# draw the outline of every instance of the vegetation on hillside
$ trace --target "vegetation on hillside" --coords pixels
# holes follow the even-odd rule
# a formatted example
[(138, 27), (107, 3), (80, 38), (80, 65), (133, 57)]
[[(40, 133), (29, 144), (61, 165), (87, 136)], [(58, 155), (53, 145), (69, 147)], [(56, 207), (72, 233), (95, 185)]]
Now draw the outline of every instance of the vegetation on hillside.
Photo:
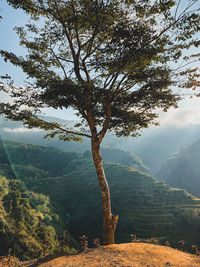
[[(171, 107), (177, 107), (177, 103), (181, 98), (183, 92), (177, 92), (177, 88), (192, 89), (191, 92), (200, 86), (199, 79), (198, 67), (188, 68), (188, 66), (200, 57), (191, 48), (198, 48), (200, 43), (196, 35), (200, 30), (199, 24), (200, 20), (199, 8), (197, 1), (186, 1), (184, 7), (180, 5), (180, 1), (167, 0), (159, 1), (135, 1), (113, 0), (102, 1), (86, 0), (51, 1), (39, 0), (6, 0), (12, 7), (23, 10), (29, 17), (29, 23), (22, 27), (15, 28), (20, 40), (19, 44), (25, 47), (26, 54), (21, 56), (6, 50), (0, 50), (1, 55), (5, 61), (9, 61), (14, 65), (22, 68), (29, 82), (29, 86), (16, 86), (11, 82), (7, 85), (0, 83), (0, 90), (12, 97), (12, 102), (6, 103), (0, 103), (0, 113), (6, 117), (15, 121), (21, 121), (29, 128), (37, 127), (48, 132), (46, 137), (52, 138), (57, 137), (61, 140), (68, 140), (80, 141), (83, 136), (91, 139), (91, 149), (93, 161), (98, 179), (102, 202), (103, 238), (105, 245), (114, 244), (114, 236), (118, 218), (112, 212), (109, 188), (103, 167), (100, 147), (106, 133), (112, 131), (118, 136), (136, 136), (139, 130), (147, 127), (152, 124), (158, 124), (155, 120), (158, 116), (157, 109), (167, 110)], [(73, 128), (63, 124), (51, 123), (40, 118), (41, 111), (43, 107), (57, 109), (64, 109), (73, 108), (81, 119), (81, 123), (75, 124)]]
[(4, 177), (0, 176), (0, 240), (1, 238), (0, 247), (0, 254), (3, 255), (7, 254), (9, 250), (19, 258), (24, 259), (36, 258), (46, 253), (53, 253), (58, 248), (58, 238), (54, 228), (46, 223), (45, 217), (47, 216), (47, 210), (43, 214), (43, 210), (47, 209), (47, 200), (42, 194), (36, 194), (31, 200), (27, 194), (25, 194), (18, 181), (14, 180), (9, 180)]
[(195, 195), (200, 198), (200, 175), (199, 177), (200, 171), (200, 141), (197, 141), (188, 147), (177, 153), (172, 154), (160, 168), (160, 169), (157, 173), (156, 177), (173, 187), (182, 188)]
[[(104, 160), (115, 163), (121, 163), (127, 165), (127, 162), (132, 161), (131, 164), (135, 165), (138, 169), (156, 176), (158, 172), (170, 155), (180, 151), (198, 141), (199, 137), (200, 127), (199, 125), (190, 125), (185, 127), (167, 126), (156, 127), (144, 131), (140, 137), (134, 138), (126, 138), (122, 137), (118, 138), (111, 133), (107, 134), (102, 143), (102, 152)], [(6, 120), (0, 117), (0, 133), (2, 138), (25, 143), (31, 143), (48, 146), (52, 146), (67, 151), (85, 152), (89, 150), (90, 144), (89, 140), (85, 139), (82, 143), (70, 142), (63, 142), (57, 139), (52, 139), (51, 142), (43, 138), (43, 131), (27, 131), (23, 126), (21, 122), (15, 122), (8, 120)], [(130, 158), (125, 161), (123, 157), (127, 158), (127, 154), (122, 157), (123, 151), (130, 152), (132, 157), (136, 158), (136, 154), (140, 161), (141, 158), (144, 166), (139, 166), (137, 162), (133, 162)], [(109, 149), (116, 149), (114, 153), (104, 153), (104, 148)], [(48, 122), (53, 120), (59, 123), (60, 119), (47, 117)], [(63, 121), (63, 123), (70, 124), (70, 121)], [(118, 150), (117, 156), (116, 154), (116, 150)], [(113, 156), (115, 157), (113, 162)]]
[[(199, 224), (200, 200), (195, 198), (187, 193), (183, 190), (173, 189), (157, 181), (150, 176), (136, 170), (114, 164), (106, 164), (105, 169), (110, 185), (110, 189), (113, 195), (112, 199), (114, 215), (120, 213), (119, 223), (116, 234), (116, 242), (129, 242), (131, 233), (135, 233), (138, 237), (146, 239), (153, 237), (157, 237), (163, 244), (167, 239), (175, 247), (179, 246), (178, 241), (184, 239), (190, 246), (194, 242), (199, 242), (195, 232), (199, 231)], [(62, 197), (67, 208), (67, 212), (70, 216), (69, 230), (77, 238), (83, 233), (88, 235), (90, 241), (97, 237), (101, 237), (101, 210), (98, 205), (100, 202), (98, 195), (98, 185), (95, 177), (95, 173), (92, 166), (84, 170), (76, 171), (63, 177), (47, 178), (42, 180), (40, 187), (40, 192), (54, 196), (54, 200), (58, 199)]]
[[(80, 153), (65, 152), (54, 148), (49, 147), (12, 142), (3, 140), (0, 147), (0, 155), (1, 159), (0, 171), (11, 175), (10, 178), (16, 177), (25, 183), (27, 195), (31, 204), (42, 217), (45, 223), (54, 227), (59, 235), (67, 228), (77, 241), (81, 235), (86, 234), (91, 246), (94, 238), (100, 238), (102, 225), (101, 218), (100, 197), (98, 193), (98, 185), (91, 157), (89, 153), (82, 154)], [(178, 241), (184, 239), (190, 248), (192, 243), (200, 241), (196, 234), (199, 230), (200, 220), (200, 200), (195, 198), (187, 193), (183, 190), (173, 189), (166, 185), (159, 182), (151, 176), (139, 171), (134, 167), (125, 167), (119, 163), (113, 164), (106, 162), (105, 169), (109, 181), (112, 194), (113, 210), (115, 214), (120, 213), (119, 223), (116, 234), (116, 242), (130, 242), (130, 235), (134, 233), (138, 237), (144, 239), (155, 237), (163, 244), (167, 239), (173, 247), (179, 247)], [(112, 160), (118, 158), (117, 153), (116, 156), (112, 156)], [(67, 159), (67, 164), (63, 164), (63, 159)], [(56, 163), (57, 169), (53, 168)]]

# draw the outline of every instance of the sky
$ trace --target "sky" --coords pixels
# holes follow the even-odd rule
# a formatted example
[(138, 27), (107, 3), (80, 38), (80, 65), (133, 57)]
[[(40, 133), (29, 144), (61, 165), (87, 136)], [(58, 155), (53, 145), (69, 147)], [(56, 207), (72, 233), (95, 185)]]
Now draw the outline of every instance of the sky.
[[(24, 48), (19, 46), (19, 40), (17, 35), (13, 29), (16, 26), (23, 26), (28, 20), (27, 15), (22, 12), (22, 11), (11, 8), (13, 7), (8, 6), (5, 0), (0, 1), (0, 15), (4, 18), (0, 23), (0, 31), (1, 35), (0, 44), (0, 49), (1, 49), (16, 53), (18, 55), (24, 55)], [(185, 126), (189, 124), (200, 124), (200, 98), (193, 98), (179, 102), (179, 109), (170, 108), (169, 112), (159, 112), (160, 116), (159, 121), (161, 125), (175, 125), (179, 127)], [(20, 68), (16, 67), (9, 63), (5, 63), (1, 57), (0, 59), (0, 75), (8, 74), (12, 77), (16, 85), (25, 85), (26, 77)], [(54, 109), (49, 109), (44, 111), (47, 115), (69, 120), (78, 119), (75, 115), (73, 110), (63, 111), (65, 112), (59, 110), (55, 111)], [(0, 102), (4, 101), (8, 98), (0, 92)]]
[[(18, 10), (16, 10), (10, 7), (6, 4), (6, 1), (2, 0), (4, 1), (0, 1), (0, 14), (3, 18), (0, 22), (0, 31), (1, 35), (0, 44), (0, 49), (5, 50), (16, 53), (19, 55), (24, 53), (24, 49), (23, 48), (19, 46), (19, 40), (17, 35), (13, 29), (16, 26), (23, 26), (24, 24), (27, 20), (27, 18), (24, 13)], [(15, 79), (16, 84), (21, 85), (21, 84), (25, 78), (25, 76), (21, 70), (20, 69), (20, 68), (15, 67), (11, 64), (7, 63), (7, 65), (4, 61), (1, 57), (0, 72), (3, 76), (7, 73), (11, 74), (12, 72), (12, 75)]]
[[(0, 31), (1, 35), (0, 44), (0, 49), (15, 53), (18, 55), (22, 55), (26, 52), (23, 47), (19, 46), (19, 39), (14, 29), (15, 26), (19, 26), (19, 27), (24, 25), (28, 22), (28, 18), (26, 14), (22, 11), (17, 9), (17, 10), (11, 7), (7, 4), (5, 0), (0, 1), (0, 15), (4, 18), (0, 22)], [(25, 84), (26, 80), (26, 76), (20, 68), (13, 66), (10, 62), (5, 63), (3, 59), (0, 56), (0, 75), (5, 75), (7, 74), (11, 76), (14, 81), (16, 85), (20, 86)], [(45, 108), (44, 112), (49, 116), (59, 117), (60, 118), (70, 120), (77, 120), (77, 116), (74, 113), (76, 112), (71, 109), (66, 112), (59, 110), (50, 109), (46, 110)], [(0, 92), (0, 102), (7, 101), (8, 97)]]

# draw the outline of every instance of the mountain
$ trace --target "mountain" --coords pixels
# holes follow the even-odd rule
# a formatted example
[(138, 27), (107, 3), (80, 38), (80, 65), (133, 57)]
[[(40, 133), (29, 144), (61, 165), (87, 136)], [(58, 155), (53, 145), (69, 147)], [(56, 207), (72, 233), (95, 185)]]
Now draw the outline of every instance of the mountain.
[[(33, 145), (6, 140), (0, 138), (0, 174), (8, 176), (8, 177), (17, 178), (21, 175), (25, 179), (29, 177), (27, 183), (31, 183), (31, 179), (34, 174), (34, 179), (33, 183), (36, 183), (35, 179), (54, 175), (61, 175), (65, 174), (65, 170), (69, 172), (77, 169), (77, 165), (80, 169), (83, 165), (87, 165), (89, 160), (91, 161), (92, 156), (90, 151), (86, 151), (82, 154), (83, 153), (71, 152), (66, 152), (57, 148), (48, 146)], [(137, 157), (132, 153), (117, 149), (103, 148), (102, 150), (102, 154), (104, 161), (115, 163), (119, 163), (123, 165), (133, 167), (139, 170), (144, 171), (148, 171), (148, 169), (143, 163), (140, 158)]]
[[(103, 161), (108, 162), (115, 163), (119, 163), (125, 166), (128, 166), (136, 168), (136, 169), (144, 172), (148, 172), (149, 170), (150, 169), (146, 166), (144, 164), (141, 159), (132, 153), (130, 152), (125, 151), (121, 149), (111, 148), (104, 148), (104, 146), (101, 150)], [(91, 152), (87, 150), (83, 153), (84, 157), (88, 157), (91, 158)]]
[[(3, 140), (1, 143), (0, 150), (0, 156), (1, 162), (0, 169), (2, 173), (10, 175), (10, 179), (15, 177), (23, 182), (28, 192), (46, 196), (49, 200), (49, 205), (45, 208), (53, 215), (51, 219), (46, 216), (47, 222), (56, 229), (57, 233), (62, 233), (63, 230), (68, 229), (72, 236), (78, 240), (81, 235), (86, 234), (91, 245), (93, 238), (100, 238), (102, 229), (101, 202), (98, 183), (92, 161), (90, 155), (85, 156), (84, 154), (75, 152), (67, 152), (54, 148), (50, 147), (12, 142)], [(118, 163), (112, 163), (104, 162), (105, 170), (108, 181), (110, 187), (113, 213), (120, 215), (119, 222), (116, 233), (116, 242), (126, 242), (130, 241), (130, 234), (134, 233), (139, 237), (144, 239), (152, 237), (156, 237), (162, 242), (169, 241), (175, 248), (179, 240), (184, 239), (190, 248), (193, 242), (200, 242), (199, 237), (195, 234), (199, 231), (200, 213), (200, 200), (194, 197), (183, 190), (171, 188), (155, 179), (151, 176), (140, 171), (133, 167), (124, 166)]]
[[(64, 142), (56, 138), (49, 140), (44, 138), (46, 132), (42, 130), (40, 130), (36, 128), (32, 129), (28, 129), (24, 127), (22, 122), (18, 122), (5, 119), (2, 117), (0, 117), (0, 136), (2, 139), (6, 139), (19, 142), (36, 144), (48, 146), (53, 146), (64, 150), (71, 151), (84, 152), (84, 151), (89, 149), (90, 147), (90, 141), (88, 138), (84, 138), (84, 142)], [(53, 122), (61, 123), (70, 127), (76, 122), (74, 121), (70, 121), (62, 120), (58, 118), (50, 117), (45, 117), (45, 120), (50, 121), (55, 121)]]
[(125, 151), (129, 151), (133, 153), (140, 158), (141, 158), (145, 166), (149, 168), (148, 174), (149, 173), (155, 176), (163, 164), (168, 158), (172, 154), (178, 152), (191, 145), (199, 139), (200, 125), (189, 125), (184, 127), (168, 126), (153, 127), (145, 130), (141, 133), (141, 136), (134, 138), (120, 138), (120, 140), (113, 136), (112, 138), (105, 139), (104, 145), (121, 149), (123, 148)]
[(157, 177), (161, 180), (174, 187), (182, 188), (195, 195), (198, 197), (200, 196), (200, 140), (183, 150), (170, 156), (169, 158), (163, 165), (158, 172), (156, 176)]
[[(199, 224), (200, 200), (195, 198), (187, 193), (183, 190), (174, 189), (157, 181), (150, 176), (136, 170), (113, 164), (106, 164), (105, 168), (111, 193), (112, 205), (114, 214), (119, 214), (120, 216), (116, 237), (117, 242), (128, 242), (130, 239), (130, 234), (133, 233), (142, 238), (149, 238), (155, 236), (163, 240), (169, 240), (176, 247), (178, 240), (184, 239), (191, 243), (196, 241), (196, 232)], [(92, 166), (84, 171), (83, 170), (77, 171), (63, 177), (55, 178), (50, 177), (42, 180), (39, 187), (40, 192), (52, 196), (57, 200), (63, 196), (62, 200), (65, 204), (69, 218), (69, 227), (71, 234), (77, 238), (82, 234), (87, 234), (90, 240), (101, 235), (101, 203), (98, 185), (93, 167)]]
[[(154, 127), (144, 130), (139, 137), (134, 138), (130, 137), (116, 137), (113, 133), (108, 133), (105, 137), (102, 143), (102, 147), (122, 150), (133, 154), (142, 160), (143, 164), (149, 169), (144, 171), (155, 176), (163, 164), (171, 154), (178, 152), (191, 145), (199, 139), (200, 125), (189, 125), (184, 127), (168, 126)], [(46, 132), (33, 129), (32, 130), (24, 128), (22, 123), (6, 120), (0, 117), (0, 135), (3, 139), (7, 139), (20, 142), (38, 144), (48, 146), (54, 146), (63, 150), (70, 151), (82, 152), (90, 150), (90, 140), (87, 138), (83, 138), (83, 142), (75, 143), (77, 142), (65, 142), (55, 139), (48, 140), (43, 138)], [(74, 121), (67, 121), (52, 117), (44, 117), (49, 121), (53, 121), (71, 126), (76, 122)]]

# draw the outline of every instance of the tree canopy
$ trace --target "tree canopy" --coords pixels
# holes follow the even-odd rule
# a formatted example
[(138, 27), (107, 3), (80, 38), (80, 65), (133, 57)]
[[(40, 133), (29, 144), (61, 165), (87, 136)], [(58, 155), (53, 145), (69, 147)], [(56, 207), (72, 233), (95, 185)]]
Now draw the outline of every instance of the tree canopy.
[[(22, 87), (10, 86), (4, 89), (16, 98), (14, 104), (1, 104), (1, 113), (6, 114), (9, 118), (22, 120), (31, 127), (36, 125), (49, 130), (54, 128), (51, 136), (58, 134), (61, 139), (71, 138), (78, 139), (76, 134), (90, 136), (84, 126), (92, 125), (88, 120), (88, 114), (92, 115), (94, 125), (99, 127), (98, 137), (102, 140), (106, 130), (114, 130), (117, 135), (134, 135), (138, 129), (148, 126), (158, 116), (153, 110), (160, 108), (166, 110), (171, 106), (175, 106), (180, 98), (173, 90), (176, 86), (183, 88), (198, 85), (195, 81), (196, 68), (187, 69), (187, 60), (195, 60), (198, 55), (188, 55), (189, 48), (199, 46), (198, 36), (194, 39), (194, 34), (199, 31), (199, 9), (195, 9), (198, 1), (189, 1), (187, 5), (181, 6), (181, 1), (176, 2), (171, 0), (157, 1), (93, 0), (41, 1), (37, 0), (17, 1), (8, 1), (14, 8), (21, 8), (31, 15), (32, 21), (24, 27), (15, 27), (20, 39), (20, 45), (27, 47), (27, 56), (17, 56), (13, 53), (1, 50), (1, 55), (15, 65), (20, 66), (30, 79), (30, 86)], [(82, 119), (82, 123), (77, 125), (79, 131), (70, 130), (55, 124), (50, 124), (36, 120), (36, 112), (43, 107), (49, 107), (65, 109), (71, 107), (77, 111), (77, 115)]]

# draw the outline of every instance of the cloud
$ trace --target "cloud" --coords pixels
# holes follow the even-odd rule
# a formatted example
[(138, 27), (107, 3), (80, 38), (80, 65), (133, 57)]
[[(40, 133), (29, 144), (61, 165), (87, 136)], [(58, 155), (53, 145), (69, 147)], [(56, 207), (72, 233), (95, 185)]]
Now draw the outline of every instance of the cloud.
[(187, 100), (183, 101), (180, 103), (180, 107), (176, 109), (172, 108), (167, 112), (159, 112), (159, 119), (160, 125), (175, 125), (179, 127), (185, 126), (191, 124), (200, 124), (200, 99), (198, 98), (194, 98)]
[(17, 128), (10, 128), (4, 127), (3, 130), (4, 132), (15, 133), (30, 133), (37, 132), (41, 132), (42, 130), (36, 128), (32, 129), (25, 128), (21, 127)]

